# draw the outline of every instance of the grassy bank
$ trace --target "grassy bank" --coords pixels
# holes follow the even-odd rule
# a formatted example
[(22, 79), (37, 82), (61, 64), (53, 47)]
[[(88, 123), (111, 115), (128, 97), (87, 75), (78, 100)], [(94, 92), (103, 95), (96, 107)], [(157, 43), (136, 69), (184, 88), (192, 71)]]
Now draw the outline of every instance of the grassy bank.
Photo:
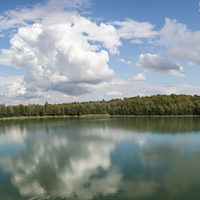
[(0, 120), (18, 120), (33, 119), (46, 119), (51, 118), (49, 119), (56, 118), (107, 118), (111, 116), (108, 114), (87, 114), (85, 115), (64, 115), (48, 116), (27, 116), (11, 117), (6, 117), (0, 118)]
[(154, 118), (155, 117), (165, 118), (180, 117), (200, 117), (200, 115), (119, 115), (101, 114), (87, 114), (83, 115), (67, 115), (49, 116), (28, 116), (10, 117), (6, 117), (0, 118), (0, 120), (18, 120), (35, 119), (44, 119), (65, 118), (137, 118), (142, 117), (140, 118), (150, 117)]
[(140, 117), (144, 118), (145, 117), (159, 117), (163, 118), (161, 117), (165, 118), (170, 117), (168, 118), (175, 117), (200, 117), (200, 115), (110, 115), (111, 119), (113, 116), (113, 118), (117, 118), (126, 117), (127, 118)]

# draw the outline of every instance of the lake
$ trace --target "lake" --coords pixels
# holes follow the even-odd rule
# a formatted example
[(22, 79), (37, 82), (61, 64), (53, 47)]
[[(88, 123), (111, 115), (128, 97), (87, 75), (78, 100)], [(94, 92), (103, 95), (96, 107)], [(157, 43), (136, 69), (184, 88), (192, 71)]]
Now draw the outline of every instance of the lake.
[(69, 118), (63, 119), (38, 119), (26, 120), (0, 121), (0, 199), (5, 200), (44, 200), (48, 199), (53, 200), (90, 200), (167, 200), (171, 199), (180, 200), (193, 200), (200, 199), (200, 119), (191, 117), (185, 118), (157, 118), (140, 117), (142, 118), (108, 118), (102, 119), (98, 118), (90, 119)]

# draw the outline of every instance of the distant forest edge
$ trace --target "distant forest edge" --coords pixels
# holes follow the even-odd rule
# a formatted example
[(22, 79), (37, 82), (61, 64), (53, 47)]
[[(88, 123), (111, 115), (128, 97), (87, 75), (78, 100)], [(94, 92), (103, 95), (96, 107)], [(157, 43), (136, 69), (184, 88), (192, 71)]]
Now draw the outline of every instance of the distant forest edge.
[(178, 95), (172, 94), (170, 95), (157, 95), (141, 97), (139, 96), (129, 98), (119, 99), (114, 99), (107, 101), (101, 100), (103, 101), (82, 102), (78, 102), (58, 104), (50, 104), (47, 102), (43, 105), (36, 104), (22, 105), (13, 105), (7, 106), (3, 104), (0, 104), (0, 118), (8, 117), (12, 117), (46, 116), (64, 116), (62, 115), (76, 116), (92, 114), (97, 114), (120, 115), (200, 115), (200, 96), (196, 95), (193, 96), (189, 95)]

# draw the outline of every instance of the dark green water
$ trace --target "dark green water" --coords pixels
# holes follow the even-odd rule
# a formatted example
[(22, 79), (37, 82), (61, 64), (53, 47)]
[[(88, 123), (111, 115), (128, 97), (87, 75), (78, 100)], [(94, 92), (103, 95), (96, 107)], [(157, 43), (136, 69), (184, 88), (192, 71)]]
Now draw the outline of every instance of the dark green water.
[(50, 119), (11, 121), (0, 122), (0, 199), (5, 200), (47, 200), (87, 200), (91, 199), (96, 200), (167, 200), (171, 199), (178, 200), (198, 200), (200, 197), (200, 119), (196, 118), (118, 118), (116, 119)]

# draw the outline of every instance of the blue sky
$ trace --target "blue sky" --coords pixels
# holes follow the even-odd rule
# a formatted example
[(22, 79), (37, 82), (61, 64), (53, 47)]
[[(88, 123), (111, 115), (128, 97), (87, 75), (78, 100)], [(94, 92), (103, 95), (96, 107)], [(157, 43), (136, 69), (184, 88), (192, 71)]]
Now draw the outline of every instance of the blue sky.
[(166, 1), (154, 0), (64, 0), (14, 0), (1, 2), (0, 15), (0, 103), (12, 104), (25, 103), (43, 103), (47, 101), (54, 103), (108, 99), (128, 97), (138, 95), (169, 94), (174, 93), (199, 94), (200, 88), (199, 70), (200, 60), (200, 47), (199, 0), (170, 0)]

